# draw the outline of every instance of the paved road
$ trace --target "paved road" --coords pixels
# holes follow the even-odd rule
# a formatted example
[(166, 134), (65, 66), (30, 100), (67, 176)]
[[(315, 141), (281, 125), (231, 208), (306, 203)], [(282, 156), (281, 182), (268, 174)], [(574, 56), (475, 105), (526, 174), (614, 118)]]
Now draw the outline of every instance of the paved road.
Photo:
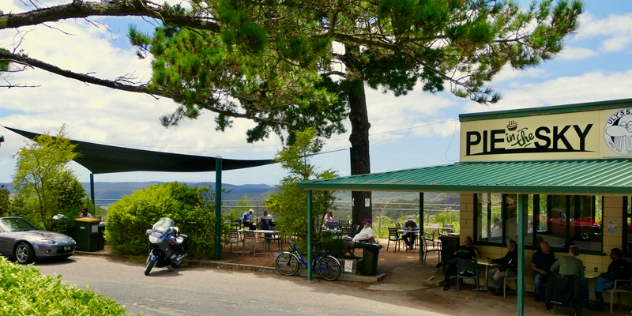
[(186, 267), (171, 272), (162, 268), (154, 269), (149, 276), (143, 276), (144, 266), (139, 264), (116, 261), (102, 258), (74, 256), (65, 261), (37, 263), (35, 267), (41, 270), (41, 274), (60, 274), (66, 283), (77, 284), (80, 288), (88, 284), (90, 289), (103, 293), (107, 297), (113, 298), (120, 304), (125, 305), (130, 313), (142, 313), (146, 316), (159, 315), (258, 315), (266, 316), (293, 315), (299, 314), (309, 315), (440, 315), (435, 313), (399, 305), (397, 301), (401, 302), (402, 296), (393, 295), (394, 300), (384, 299), (384, 294), (355, 290), (357, 284), (341, 282), (309, 282), (303, 277), (285, 277), (264, 273), (236, 272), (212, 268)]

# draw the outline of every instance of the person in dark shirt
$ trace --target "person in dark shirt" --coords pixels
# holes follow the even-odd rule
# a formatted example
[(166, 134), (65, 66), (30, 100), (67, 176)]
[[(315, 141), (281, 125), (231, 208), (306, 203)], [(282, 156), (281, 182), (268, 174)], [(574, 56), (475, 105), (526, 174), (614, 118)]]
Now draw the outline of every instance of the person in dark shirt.
[[(462, 259), (469, 260), (473, 259), (480, 258), (480, 255), (478, 249), (472, 245), (472, 238), (468, 236), (465, 240), (465, 245), (458, 246), (451, 259), (446, 262), (444, 269), (444, 291), (449, 290), (450, 286), (449, 282), (450, 274), (453, 268), (457, 267), (458, 259)], [(443, 266), (443, 262), (439, 262), (436, 266), (437, 269)]]
[(629, 282), (622, 282), (624, 283), (617, 282), (618, 288), (623, 288), (631, 286), (629, 280), (632, 278), (632, 272), (630, 263), (622, 257), (622, 251), (618, 248), (613, 248), (610, 254), (610, 258), (613, 260), (608, 268), (607, 273), (602, 273), (597, 280), (595, 286), (595, 291), (596, 303), (593, 309), (603, 311), (603, 291), (606, 290), (614, 289), (614, 280), (626, 280)]
[(405, 232), (402, 236), (403, 239), (410, 250), (412, 250), (416, 239), (417, 233), (411, 231), (420, 229), (417, 223), (414, 219), (413, 216), (409, 216), (407, 221), (404, 224), (404, 230), (409, 230), (412, 232)]
[(517, 266), (518, 262), (517, 257), (517, 245), (514, 240), (510, 239), (507, 243), (508, 253), (502, 258), (489, 260), (489, 263), (499, 264), (499, 267), (495, 269), (490, 269), (489, 274), (493, 279), (494, 284), (496, 289), (494, 295), (503, 295), (503, 290), (504, 280), (505, 276), (511, 277), (515, 277), (517, 274)]
[(534, 272), (534, 281), (536, 290), (536, 294), (535, 298), (537, 302), (538, 301), (545, 298), (544, 286), (550, 274), (550, 268), (556, 260), (554, 253), (550, 251), (550, 245), (545, 240), (539, 244), (541, 249), (537, 251), (533, 254), (531, 267)]

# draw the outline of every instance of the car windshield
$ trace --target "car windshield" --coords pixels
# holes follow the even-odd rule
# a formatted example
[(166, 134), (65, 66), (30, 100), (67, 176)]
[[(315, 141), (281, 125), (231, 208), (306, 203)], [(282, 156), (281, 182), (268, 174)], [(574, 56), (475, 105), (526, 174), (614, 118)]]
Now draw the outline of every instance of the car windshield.
[(23, 218), (5, 218), (0, 220), (0, 226), (4, 232), (15, 232), (24, 231), (37, 230), (38, 228)]

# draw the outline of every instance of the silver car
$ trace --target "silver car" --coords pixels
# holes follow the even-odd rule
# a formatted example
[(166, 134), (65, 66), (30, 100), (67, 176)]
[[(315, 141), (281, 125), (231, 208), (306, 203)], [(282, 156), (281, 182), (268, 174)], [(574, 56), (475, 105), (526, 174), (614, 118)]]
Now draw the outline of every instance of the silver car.
[(21, 217), (2, 217), (0, 220), (0, 254), (5, 256), (15, 258), (20, 264), (28, 264), (38, 259), (47, 258), (57, 258), (64, 259), (74, 254), (76, 246), (75, 240), (66, 235), (53, 232), (38, 230), (36, 226)]

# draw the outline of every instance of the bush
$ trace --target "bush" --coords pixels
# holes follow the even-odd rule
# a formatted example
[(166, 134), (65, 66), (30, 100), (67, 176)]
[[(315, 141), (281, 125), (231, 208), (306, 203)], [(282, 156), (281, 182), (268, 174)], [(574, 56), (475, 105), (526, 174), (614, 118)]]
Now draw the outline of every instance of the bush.
[(0, 257), (0, 306), (0, 315), (89, 315), (93, 316), (104, 315), (125, 315), (125, 308), (117, 304), (114, 300), (95, 293), (86, 289), (82, 290), (62, 283), (61, 276), (41, 276), (38, 270), (29, 265), (23, 266), (9, 262), (5, 257)]
[[(191, 257), (201, 259), (213, 259), (215, 243), (214, 239), (216, 218), (214, 212), (214, 203), (210, 201), (213, 197), (213, 193), (208, 193), (210, 187), (189, 187), (185, 184), (174, 182), (165, 184), (153, 185), (124, 197), (109, 207), (106, 225), (105, 237), (114, 253), (125, 255), (145, 255), (148, 251), (148, 240), (144, 232), (154, 223), (162, 217), (168, 217), (175, 221), (181, 232), (190, 235), (192, 242), (188, 252)], [(229, 224), (223, 224), (223, 232), (228, 232)]]

